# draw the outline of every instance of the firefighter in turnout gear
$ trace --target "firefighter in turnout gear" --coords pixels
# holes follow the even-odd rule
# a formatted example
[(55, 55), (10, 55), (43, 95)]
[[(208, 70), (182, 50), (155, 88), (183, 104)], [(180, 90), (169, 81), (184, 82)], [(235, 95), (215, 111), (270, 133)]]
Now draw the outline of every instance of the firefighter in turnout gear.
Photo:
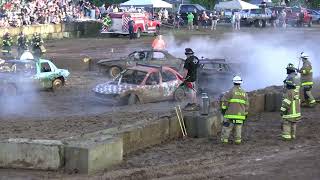
[(242, 138), (241, 139), (242, 128), (243, 124), (247, 117), (249, 105), (248, 95), (247, 94), (240, 86), (242, 83), (242, 79), (238, 76), (234, 76), (233, 81), (234, 87), (223, 96), (221, 100), (221, 107), (222, 115), (223, 113), (225, 119), (223, 123), (221, 138), (222, 143), (228, 143), (231, 132), (234, 128), (235, 144), (241, 144)]
[(301, 58), (303, 62), (303, 66), (302, 67), (299, 71), (301, 75), (301, 85), (303, 90), (304, 102), (307, 106), (312, 107), (316, 104), (316, 102), (311, 92), (313, 84), (313, 74), (311, 62), (307, 59), (309, 59), (309, 56), (305, 53), (301, 53)]
[(8, 32), (4, 34), (2, 42), (3, 42), (2, 47), (2, 53), (3, 55), (9, 57), (7, 56), (11, 56), (11, 55), (12, 39), (9, 33)]
[(18, 57), (22, 57), (21, 56), (24, 52), (28, 50), (28, 40), (26, 36), (25, 36), (23, 32), (22, 31), (19, 35), (17, 42), (18, 42)]
[(282, 117), (282, 136), (283, 140), (291, 140), (296, 138), (296, 123), (300, 120), (301, 116), (300, 103), (299, 92), (296, 92), (296, 84), (292, 81), (285, 81), (285, 87), (283, 96), (282, 105), (280, 109), (280, 113)]
[(286, 68), (287, 72), (287, 76), (285, 80), (284, 81), (284, 85), (286, 85), (286, 82), (295, 84), (295, 92), (298, 93), (300, 92), (300, 88), (299, 83), (300, 85), (300, 80), (298, 76), (297, 75), (296, 69), (297, 70), (292, 63), (289, 63), (287, 67)]
[(35, 33), (33, 34), (32, 43), (32, 50), (35, 58), (40, 58), (46, 51), (46, 50), (43, 44), (44, 44), (44, 43), (39, 33)]

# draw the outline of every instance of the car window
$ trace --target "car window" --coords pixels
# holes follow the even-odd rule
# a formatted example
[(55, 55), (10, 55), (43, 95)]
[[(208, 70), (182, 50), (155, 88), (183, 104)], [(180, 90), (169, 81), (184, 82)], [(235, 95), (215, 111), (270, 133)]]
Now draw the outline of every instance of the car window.
[(175, 74), (170, 71), (162, 71), (161, 76), (162, 74), (162, 82), (166, 82), (173, 81), (177, 79)]
[(49, 63), (45, 62), (43, 63), (41, 63), (40, 67), (41, 65), (41, 72), (51, 72), (52, 71), (50, 66)]
[(207, 10), (202, 6), (198, 4), (195, 5), (195, 6), (198, 10), (203, 11)]
[(183, 5), (182, 7), (181, 5), (180, 11), (181, 13), (184, 12), (182, 13), (187, 12), (187, 6)]
[(187, 8), (187, 12), (194, 12), (195, 8), (194, 6), (188, 5)]
[(146, 85), (156, 85), (160, 83), (159, 78), (159, 73), (157, 72), (152, 72), (154, 73), (150, 73), (146, 82)]
[(161, 52), (153, 52), (153, 54), (152, 59), (155, 60), (165, 60), (165, 54)]
[(217, 71), (221, 71), (226, 72), (224, 71), (229, 71), (229, 69), (227, 65), (225, 64), (215, 63), (211, 63), (209, 64), (204, 64), (203, 69), (213, 70)]
[(141, 62), (146, 61), (147, 57), (147, 53), (145, 52), (136, 52), (129, 55), (129, 60), (132, 61), (136, 61)]
[(36, 70), (35, 63), (13, 63), (7, 62), (0, 65), (0, 72), (8, 72), (19, 73), (23, 73), (36, 74)]
[(121, 79), (121, 83), (123, 83), (139, 85), (142, 83), (145, 78), (145, 77), (147, 74), (148, 73), (143, 71), (133, 70), (129, 69), (129, 70), (124, 71), (122, 75), (117, 78), (116, 80), (117, 82), (120, 77)]

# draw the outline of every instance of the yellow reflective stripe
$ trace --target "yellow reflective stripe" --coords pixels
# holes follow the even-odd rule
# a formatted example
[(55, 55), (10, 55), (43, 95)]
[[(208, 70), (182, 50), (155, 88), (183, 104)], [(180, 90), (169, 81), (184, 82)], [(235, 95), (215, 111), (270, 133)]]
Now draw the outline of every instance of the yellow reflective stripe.
[(283, 101), (288, 104), (290, 104), (292, 102), (288, 99), (284, 99)]
[(303, 86), (312, 85), (313, 85), (313, 82), (303, 82), (301, 85)]
[(245, 120), (245, 116), (241, 115), (225, 115), (224, 117), (228, 119), (232, 119)]
[(227, 109), (227, 106), (221, 106), (222, 109)]
[(231, 103), (235, 103), (246, 104), (246, 101), (241, 99), (230, 99), (229, 102)]
[(311, 104), (316, 103), (316, 101), (315, 100), (311, 100), (310, 103)]
[(284, 119), (293, 118), (301, 117), (301, 113), (298, 113), (296, 114), (284, 115), (282, 116)]
[(292, 114), (296, 114), (296, 103), (297, 102), (293, 101), (292, 106), (292, 110), (293, 110)]
[(306, 70), (303, 70), (302, 73), (305, 74), (306, 74)]
[(283, 134), (282, 133), (282, 137), (286, 139), (291, 139), (291, 135)]
[(280, 110), (282, 111), (286, 111), (287, 109), (283, 107), (281, 107)]

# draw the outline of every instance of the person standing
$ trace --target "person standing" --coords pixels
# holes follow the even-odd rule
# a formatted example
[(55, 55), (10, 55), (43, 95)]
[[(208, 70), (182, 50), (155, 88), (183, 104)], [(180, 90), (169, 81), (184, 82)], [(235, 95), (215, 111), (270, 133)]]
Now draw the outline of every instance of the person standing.
[(242, 140), (242, 127), (244, 122), (247, 118), (249, 106), (249, 102), (247, 93), (240, 87), (243, 82), (240, 76), (235, 76), (233, 79), (233, 84), (234, 84), (233, 88), (226, 93), (225, 93), (221, 99), (221, 111), (224, 116), (225, 119), (223, 123), (221, 138), (221, 142), (225, 144), (229, 143), (229, 137), (231, 133), (231, 132), (234, 128), (235, 144), (241, 144)]
[(19, 43), (17, 43), (18, 45), (18, 57), (22, 57), (20, 56), (22, 55), (24, 51), (28, 50), (28, 40), (24, 34), (23, 32), (20, 32), (17, 42)]
[(216, 11), (214, 11), (214, 12), (210, 14), (211, 24), (212, 22), (211, 26), (211, 30), (216, 30), (216, 29), (218, 18)]
[(303, 93), (305, 102), (304, 102), (307, 106), (312, 107), (316, 104), (316, 102), (311, 92), (313, 84), (313, 72), (311, 62), (307, 59), (309, 59), (309, 57), (306, 53), (302, 52), (300, 56), (303, 62), (303, 65), (299, 72), (301, 75), (301, 85), (303, 89)]
[(193, 25), (193, 27), (194, 25), (197, 31), (199, 28), (198, 22), (199, 20), (199, 16), (196, 9), (194, 11)]
[(46, 51), (45, 47), (44, 46), (44, 42), (39, 33), (35, 33), (33, 34), (32, 43), (32, 47), (33, 53), (35, 58), (41, 58), (41, 57)]
[(156, 39), (154, 40), (152, 44), (152, 48), (155, 50), (164, 50), (166, 47), (165, 41), (163, 40), (162, 35), (158, 35)]
[(283, 140), (291, 140), (296, 138), (296, 124), (301, 118), (300, 101), (299, 96), (299, 92), (295, 92), (297, 84), (296, 85), (294, 81), (291, 81), (285, 80), (285, 87), (283, 95), (282, 104), (281, 108), (280, 109), (280, 114), (282, 117), (282, 135), (281, 135)]
[(207, 29), (208, 27), (208, 22), (209, 18), (206, 12), (207, 11), (203, 11), (202, 16), (202, 22), (203, 20), (202, 24), (203, 28)]
[(12, 39), (9, 32), (6, 32), (3, 37), (2, 43), (3, 41), (2, 48), (2, 54), (7, 57), (11, 56)]
[(185, 108), (185, 110), (196, 110), (197, 106), (196, 88), (195, 85), (197, 78), (197, 70), (199, 66), (199, 61), (198, 57), (194, 56), (194, 53), (192, 49), (190, 48), (186, 48), (185, 50), (186, 60), (184, 64), (184, 80), (186, 83), (187, 84), (192, 84), (192, 88), (187, 88), (190, 90), (189, 92), (191, 96), (191, 99), (192, 103), (188, 103)]
[(128, 22), (128, 28), (129, 34), (129, 38), (132, 39), (134, 38), (134, 26), (135, 22), (133, 20), (131, 16), (130, 19)]
[(236, 20), (235, 12), (232, 12), (231, 20), (232, 28), (234, 31), (236, 27), (236, 24), (235, 26), (236, 21), (235, 18)]
[(241, 16), (239, 12), (236, 12), (235, 15), (235, 30), (240, 30), (240, 26)]
[(193, 24), (194, 18), (194, 17), (193, 13), (189, 12), (187, 16), (188, 22), (188, 26), (189, 30), (193, 30), (194, 28)]

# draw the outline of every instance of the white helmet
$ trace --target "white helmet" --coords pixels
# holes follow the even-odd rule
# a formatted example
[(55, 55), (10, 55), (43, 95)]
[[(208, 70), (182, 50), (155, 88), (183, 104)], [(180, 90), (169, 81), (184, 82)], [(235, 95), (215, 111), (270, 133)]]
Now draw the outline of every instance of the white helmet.
[(236, 84), (242, 84), (243, 82), (241, 77), (239, 76), (235, 76), (233, 79), (233, 83)]
[(308, 59), (309, 57), (310, 56), (306, 53), (302, 52), (300, 56), (301, 58)]
[(32, 53), (27, 50), (28, 51), (26, 51), (21, 55), (20, 60), (34, 60), (34, 55), (33, 57)]

